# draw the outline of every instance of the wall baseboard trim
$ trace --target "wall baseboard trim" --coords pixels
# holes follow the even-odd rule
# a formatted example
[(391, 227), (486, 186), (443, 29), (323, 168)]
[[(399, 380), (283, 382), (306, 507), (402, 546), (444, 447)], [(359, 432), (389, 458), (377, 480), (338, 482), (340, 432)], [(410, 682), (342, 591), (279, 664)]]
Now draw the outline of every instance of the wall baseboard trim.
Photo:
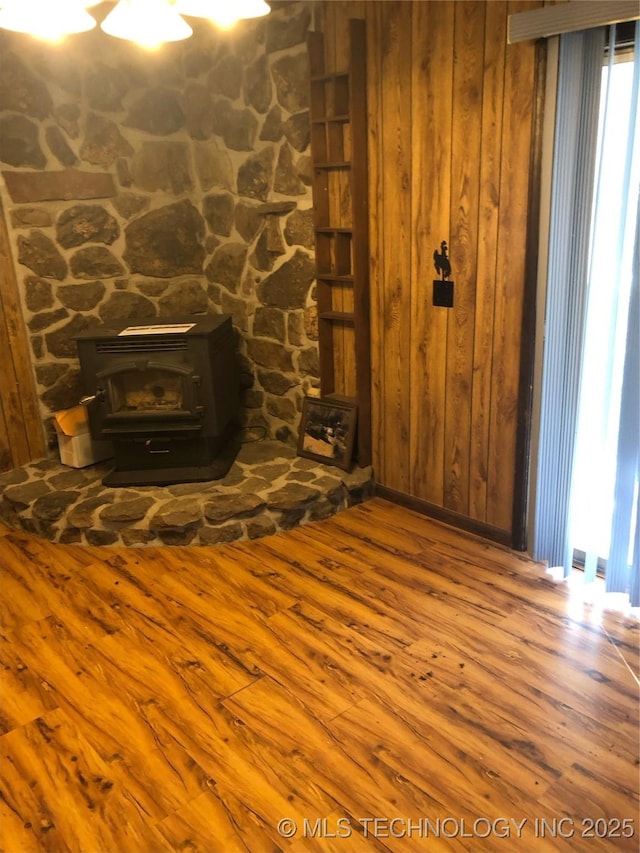
[(405, 494), (384, 486), (376, 484), (375, 489), (375, 495), (434, 519), (510, 548), (512, 547), (512, 536), (510, 531), (504, 530), (432, 504), (419, 498)]

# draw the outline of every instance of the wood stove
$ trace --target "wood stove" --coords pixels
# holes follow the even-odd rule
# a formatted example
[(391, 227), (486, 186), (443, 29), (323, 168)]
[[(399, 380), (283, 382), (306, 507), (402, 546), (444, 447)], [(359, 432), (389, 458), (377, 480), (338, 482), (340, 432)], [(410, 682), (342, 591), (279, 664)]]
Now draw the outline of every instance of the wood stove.
[(96, 440), (111, 439), (114, 448), (115, 468), (102, 482), (109, 486), (163, 484), (218, 479), (224, 476), (233, 462), (239, 448), (237, 423), (239, 390), (239, 375), (231, 319), (227, 314), (173, 319), (146, 326), (134, 324), (102, 327), (80, 334), (76, 339), (79, 355), (84, 396), (81, 402), (88, 406), (91, 435)]

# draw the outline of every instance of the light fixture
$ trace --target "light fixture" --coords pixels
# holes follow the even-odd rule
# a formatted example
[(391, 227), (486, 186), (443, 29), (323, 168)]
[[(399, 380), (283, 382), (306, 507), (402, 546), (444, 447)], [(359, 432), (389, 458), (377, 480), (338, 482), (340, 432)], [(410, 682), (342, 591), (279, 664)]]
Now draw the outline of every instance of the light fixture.
[(101, 29), (109, 35), (132, 41), (149, 48), (154, 48), (165, 42), (184, 40), (192, 35), (192, 29), (180, 15), (175, 4), (171, 0), (120, 0), (116, 6), (107, 16), (101, 24)]
[(271, 10), (265, 0), (235, 0), (231, 2), (227, 0), (176, 0), (177, 9), (182, 15), (206, 18), (212, 21), (220, 27), (227, 28), (234, 25), (238, 20), (261, 17), (268, 14)]
[(86, 0), (58, 0), (54, 3), (50, 0), (3, 0), (0, 12), (0, 28), (28, 34), (50, 41), (57, 41), (66, 35), (89, 31), (97, 25), (95, 19), (86, 11), (86, 7), (95, 4)]
[[(135, 42), (145, 47), (154, 48), (165, 42), (184, 40), (194, 32), (181, 15), (208, 19), (221, 28), (229, 28), (242, 19), (257, 18), (269, 14), (271, 9), (265, 0), (116, 0), (109, 0), (116, 4), (102, 22), (101, 29), (109, 35)], [(95, 27), (97, 22), (86, 10), (100, 4), (100, 0), (0, 0), (0, 28), (12, 30), (52, 41), (56, 41), (68, 34), (85, 32)]]

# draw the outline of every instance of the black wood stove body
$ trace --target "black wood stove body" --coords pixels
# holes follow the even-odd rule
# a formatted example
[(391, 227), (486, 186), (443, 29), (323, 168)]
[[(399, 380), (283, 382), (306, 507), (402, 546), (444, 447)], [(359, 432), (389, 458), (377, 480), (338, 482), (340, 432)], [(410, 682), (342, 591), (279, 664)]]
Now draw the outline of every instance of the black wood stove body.
[(103, 327), (85, 332), (76, 338), (79, 353), (82, 379), (92, 438), (113, 441), (115, 468), (102, 482), (109, 486), (163, 484), (218, 479), (224, 476), (233, 462), (239, 447), (237, 422), (239, 391), (239, 376), (231, 318), (226, 315), (203, 315), (145, 326), (133, 324)]

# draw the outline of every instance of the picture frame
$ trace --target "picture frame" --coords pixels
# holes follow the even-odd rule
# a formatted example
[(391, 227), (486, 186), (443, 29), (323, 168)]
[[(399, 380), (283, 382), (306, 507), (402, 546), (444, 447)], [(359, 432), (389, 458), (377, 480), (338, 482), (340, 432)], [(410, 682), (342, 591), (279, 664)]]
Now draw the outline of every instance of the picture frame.
[(305, 397), (303, 401), (302, 415), (298, 439), (298, 455), (347, 470), (351, 468), (357, 421), (357, 407), (354, 403), (330, 398)]

